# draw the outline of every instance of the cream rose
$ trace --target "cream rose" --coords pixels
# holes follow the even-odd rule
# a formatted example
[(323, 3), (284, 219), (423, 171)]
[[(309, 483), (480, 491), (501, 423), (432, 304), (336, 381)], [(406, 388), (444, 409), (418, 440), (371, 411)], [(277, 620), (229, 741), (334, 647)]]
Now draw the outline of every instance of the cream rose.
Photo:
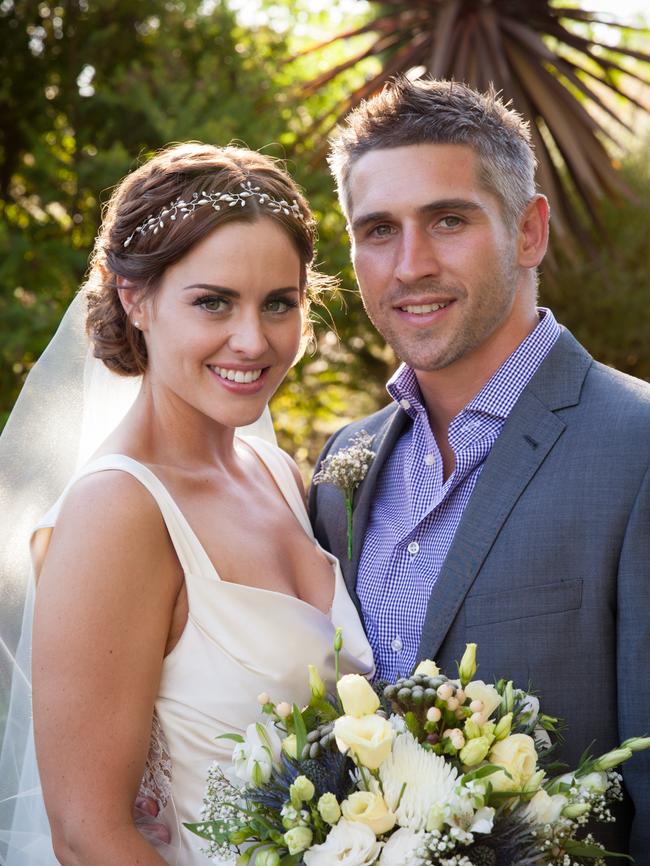
[(426, 659), (420, 662), (415, 669), (414, 674), (427, 676), (430, 677), (436, 677), (441, 672), (434, 661)]
[(510, 779), (502, 770), (489, 775), (489, 780), (496, 791), (522, 791), (531, 783), (536, 772), (537, 756), (534, 741), (530, 736), (523, 734), (513, 734), (494, 744), (488, 755), (489, 762), (502, 767), (511, 775)]
[(395, 731), (391, 724), (385, 719), (376, 715), (368, 715), (358, 718), (347, 715), (336, 720), (334, 726), (334, 733), (338, 747), (342, 752), (349, 751), (366, 767), (371, 770), (377, 769), (390, 754)]
[(501, 703), (501, 698), (495, 687), (480, 680), (476, 680), (467, 684), (464, 690), (466, 697), (471, 701), (480, 700), (483, 705), (483, 709), (480, 714), (487, 720)]
[(305, 866), (348, 866), (370, 866), (375, 863), (381, 850), (381, 846), (372, 830), (367, 826), (358, 822), (351, 822), (342, 818), (329, 833), (324, 843), (312, 847), (303, 853), (303, 859)]
[(346, 800), (341, 803), (341, 811), (345, 819), (358, 822), (366, 825), (378, 836), (391, 830), (396, 822), (396, 816), (389, 810), (383, 797), (379, 794), (368, 791), (359, 791), (351, 794)]
[(415, 852), (423, 843), (425, 838), (423, 833), (414, 831), (409, 828), (399, 828), (387, 841), (383, 848), (379, 862), (379, 866), (411, 866)]
[(342, 677), (337, 684), (337, 690), (346, 715), (359, 718), (365, 715), (372, 714), (379, 708), (380, 704), (379, 698), (365, 678), (358, 674), (349, 674)]

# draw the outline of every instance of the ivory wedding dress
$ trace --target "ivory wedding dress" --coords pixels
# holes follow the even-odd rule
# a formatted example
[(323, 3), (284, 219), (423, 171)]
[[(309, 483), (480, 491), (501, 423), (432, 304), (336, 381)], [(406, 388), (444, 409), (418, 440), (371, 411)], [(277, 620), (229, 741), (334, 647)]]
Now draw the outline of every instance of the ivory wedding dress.
[[(159, 849), (167, 861), (175, 866), (207, 866), (209, 860), (199, 851), (206, 843), (183, 827), (183, 823), (198, 821), (208, 767), (215, 760), (228, 767), (233, 742), (214, 738), (228, 732), (242, 733), (251, 722), (263, 721), (256, 695), (266, 691), (273, 700), (304, 704), (309, 700), (308, 663), (316, 665), (331, 690), (334, 686), (333, 636), (337, 625), (344, 630), (344, 650), (341, 657), (342, 672), (372, 673), (372, 655), (358, 615), (345, 586), (338, 561), (327, 552), (334, 572), (332, 609), (327, 614), (294, 596), (223, 581), (167, 489), (152, 471), (130, 457), (115, 454), (95, 459), (78, 472), (36, 530), (54, 526), (62, 500), (73, 483), (85, 474), (118, 469), (134, 476), (157, 502), (185, 576), (189, 608), (188, 620), (180, 640), (163, 662), (159, 694), (156, 701), (151, 747), (141, 791), (158, 800), (162, 819), (172, 831), (171, 845)], [(303, 531), (315, 541), (301, 494), (285, 458), (276, 446), (256, 437), (245, 437), (245, 441), (265, 464)], [(242, 536), (242, 557), (246, 556), (246, 538)]]

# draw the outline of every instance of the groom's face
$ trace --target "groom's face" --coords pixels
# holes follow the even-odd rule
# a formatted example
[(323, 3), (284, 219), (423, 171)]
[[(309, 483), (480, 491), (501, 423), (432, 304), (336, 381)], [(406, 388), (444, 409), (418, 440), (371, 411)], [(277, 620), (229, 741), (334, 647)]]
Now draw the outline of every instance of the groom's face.
[(370, 151), (359, 158), (352, 168), (349, 183), (350, 221), (353, 262), (364, 305), (374, 325), (401, 358), (416, 370), (431, 371), (445, 368), (492, 340), (499, 341), (504, 329), (512, 328), (529, 313), (530, 298), (517, 290), (521, 272), (517, 260), (517, 233), (504, 222), (499, 198), (478, 183), (478, 160), (473, 150), (465, 145), (422, 144)]

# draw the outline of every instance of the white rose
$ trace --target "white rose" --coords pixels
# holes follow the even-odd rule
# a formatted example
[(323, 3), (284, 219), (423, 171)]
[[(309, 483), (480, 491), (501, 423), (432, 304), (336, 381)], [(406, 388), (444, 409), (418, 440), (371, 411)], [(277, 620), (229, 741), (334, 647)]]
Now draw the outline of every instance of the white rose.
[(396, 817), (388, 808), (382, 795), (368, 791), (359, 791), (351, 794), (346, 800), (341, 803), (341, 811), (345, 819), (358, 822), (366, 825), (378, 836), (392, 829), (396, 822)]
[(366, 825), (356, 822), (350, 822), (342, 818), (329, 833), (324, 843), (315, 846), (304, 852), (303, 859), (305, 866), (356, 866), (371, 866), (378, 858), (382, 846), (377, 840), (372, 830)]
[(502, 767), (510, 774), (511, 779), (502, 771), (495, 772), (488, 777), (495, 791), (522, 791), (532, 782), (536, 772), (537, 754), (534, 741), (530, 736), (523, 734), (513, 734), (494, 744), (488, 756), (489, 762)]
[(247, 783), (259, 786), (269, 780), (273, 766), (279, 766), (282, 743), (271, 720), (266, 725), (252, 724), (247, 727), (244, 742), (236, 744), (233, 750), (232, 759), (236, 775)]
[(416, 832), (408, 828), (399, 828), (388, 840), (384, 845), (379, 862), (379, 866), (411, 866), (413, 856), (419, 847), (423, 844), (424, 838), (424, 833), (420, 832)]
[(557, 794), (550, 796), (545, 790), (540, 789), (529, 802), (526, 807), (523, 814), (526, 819), (532, 823), (542, 825), (555, 823), (559, 818), (563, 809), (567, 804), (567, 800), (565, 796), (561, 794)]
[(471, 702), (475, 700), (481, 701), (483, 705), (483, 709), (480, 714), (487, 720), (501, 703), (501, 697), (494, 686), (481, 680), (475, 680), (467, 684), (464, 690), (466, 697)]
[(357, 718), (374, 713), (380, 706), (379, 698), (366, 679), (358, 674), (349, 674), (342, 677), (337, 684), (337, 689), (345, 714)]
[(342, 716), (335, 721), (334, 728), (334, 733), (338, 747), (342, 752), (349, 751), (366, 767), (371, 770), (377, 769), (390, 754), (395, 733), (393, 726), (385, 719), (376, 715), (367, 715), (361, 718), (356, 718), (349, 716)]
[(420, 662), (415, 669), (414, 674), (427, 676), (430, 677), (435, 677), (439, 675), (440, 671), (434, 661), (426, 659)]

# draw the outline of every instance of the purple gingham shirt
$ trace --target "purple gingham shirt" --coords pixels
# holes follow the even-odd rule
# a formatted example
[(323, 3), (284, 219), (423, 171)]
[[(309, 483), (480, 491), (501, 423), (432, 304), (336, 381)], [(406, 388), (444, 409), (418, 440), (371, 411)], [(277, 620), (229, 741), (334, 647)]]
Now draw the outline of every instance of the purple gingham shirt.
[(360, 560), (357, 588), (369, 641), (374, 652), (378, 678), (392, 679), (410, 674), (414, 666), (428, 600), (485, 460), (519, 397), (555, 342), (561, 330), (550, 310), (540, 309), (540, 322), (470, 402), (449, 424), (448, 439), (455, 456), (455, 470), (443, 483), (442, 462), (413, 369), (403, 364), (388, 383), (387, 390), (414, 421), (401, 436), (379, 475)]

